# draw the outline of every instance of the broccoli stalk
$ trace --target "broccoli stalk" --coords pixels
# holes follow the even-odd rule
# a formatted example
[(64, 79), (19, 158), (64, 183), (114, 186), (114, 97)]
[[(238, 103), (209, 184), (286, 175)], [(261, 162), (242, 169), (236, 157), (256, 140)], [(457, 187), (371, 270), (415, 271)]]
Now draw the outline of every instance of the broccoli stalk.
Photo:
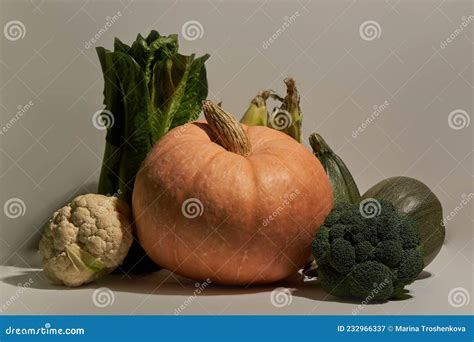
[(336, 206), (327, 218), (324, 224), (316, 235), (312, 245), (313, 254), (318, 265), (318, 276), (323, 289), (336, 296), (361, 298), (367, 301), (382, 301), (399, 296), (403, 293), (405, 285), (412, 283), (423, 269), (423, 257), (420, 238), (414, 223), (395, 209), (391, 203), (384, 201), (379, 202), (371, 198), (371, 211), (366, 212), (362, 204), (350, 204), (344, 203)]

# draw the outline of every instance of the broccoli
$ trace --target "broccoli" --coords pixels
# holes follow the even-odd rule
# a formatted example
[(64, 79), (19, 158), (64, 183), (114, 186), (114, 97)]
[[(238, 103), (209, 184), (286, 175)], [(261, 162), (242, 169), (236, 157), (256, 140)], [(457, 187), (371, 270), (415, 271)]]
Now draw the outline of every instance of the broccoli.
[(375, 301), (382, 301), (399, 296), (403, 293), (404, 286), (413, 282), (424, 267), (420, 236), (414, 222), (396, 210), (390, 202), (371, 199), (372, 204), (376, 204), (375, 211), (367, 215), (363, 210), (362, 205), (345, 203), (337, 205), (329, 215), (316, 235), (312, 245), (312, 251), (318, 265), (318, 277), (324, 290), (338, 297), (352, 297)]

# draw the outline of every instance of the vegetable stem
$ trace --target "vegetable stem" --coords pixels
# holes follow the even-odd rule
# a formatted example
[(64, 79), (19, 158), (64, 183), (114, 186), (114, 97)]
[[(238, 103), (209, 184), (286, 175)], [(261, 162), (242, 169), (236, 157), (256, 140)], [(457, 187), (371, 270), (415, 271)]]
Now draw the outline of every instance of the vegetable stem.
[(290, 121), (288, 127), (286, 127), (284, 131), (289, 135), (299, 142), (301, 142), (301, 133), (302, 115), (300, 105), (300, 96), (297, 90), (295, 80), (292, 78), (286, 78), (284, 81), (287, 87), (287, 93), (285, 97), (282, 105), (281, 110), (287, 111), (290, 115)]
[(309, 142), (314, 154), (319, 158), (320, 156), (324, 154), (333, 152), (332, 150), (323, 138), (317, 133), (312, 133), (309, 138)]
[(249, 138), (242, 126), (233, 115), (227, 112), (211, 101), (207, 100), (203, 102), (203, 111), (209, 126), (214, 135), (217, 142), (219, 144), (227, 150), (241, 155), (245, 157), (249, 155), (251, 151), (251, 147)]
[(267, 126), (268, 120), (268, 112), (266, 104), (266, 101), (270, 95), (270, 91), (266, 90), (262, 90), (258, 95), (254, 97), (250, 103), (249, 107), (240, 121), (240, 122), (249, 126)]

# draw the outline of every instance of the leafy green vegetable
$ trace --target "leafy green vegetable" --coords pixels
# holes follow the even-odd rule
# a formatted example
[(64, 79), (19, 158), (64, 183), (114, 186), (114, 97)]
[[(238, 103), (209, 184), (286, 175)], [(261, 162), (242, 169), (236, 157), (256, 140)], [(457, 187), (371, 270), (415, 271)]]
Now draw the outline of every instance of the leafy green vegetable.
[[(139, 34), (130, 47), (116, 38), (114, 44), (114, 52), (98, 46), (97, 51), (104, 77), (104, 101), (105, 109), (102, 115), (104, 123), (107, 115), (112, 117), (107, 126), (106, 144), (98, 189), (99, 194), (119, 194), (121, 198), (130, 204), (135, 177), (143, 160), (156, 141), (173, 128), (196, 119), (201, 111), (201, 103), (207, 97), (208, 89), (205, 62), (209, 57), (207, 54), (198, 58), (193, 55), (185, 56), (178, 53), (177, 35), (162, 36), (157, 31), (153, 31), (145, 38)], [(140, 254), (137, 262), (146, 255), (136, 241), (129, 254)], [(129, 265), (139, 271), (141, 265)], [(128, 256), (122, 268), (127, 269)]]

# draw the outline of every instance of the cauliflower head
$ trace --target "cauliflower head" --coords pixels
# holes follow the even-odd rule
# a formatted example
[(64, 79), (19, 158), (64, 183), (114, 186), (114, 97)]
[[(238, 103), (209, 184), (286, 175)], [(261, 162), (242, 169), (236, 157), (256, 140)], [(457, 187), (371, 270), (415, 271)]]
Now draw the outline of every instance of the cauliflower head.
[(74, 198), (71, 203), (56, 211), (46, 226), (39, 244), (39, 250), (43, 258), (43, 270), (53, 283), (71, 286), (78, 286), (88, 283), (101, 276), (111, 272), (120, 265), (126, 256), (133, 240), (131, 212), (127, 204), (115, 197), (111, 197), (95, 194), (86, 194)]

